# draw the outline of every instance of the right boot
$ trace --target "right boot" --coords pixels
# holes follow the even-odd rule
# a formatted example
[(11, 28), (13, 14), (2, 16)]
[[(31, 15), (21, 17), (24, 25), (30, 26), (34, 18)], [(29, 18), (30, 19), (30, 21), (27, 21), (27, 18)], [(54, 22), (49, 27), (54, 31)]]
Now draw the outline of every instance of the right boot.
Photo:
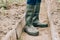
[(32, 15), (34, 12), (34, 5), (27, 4), (26, 13), (25, 19), (26, 23), (25, 28), (24, 26), (24, 31), (28, 34), (34, 36), (38, 36), (39, 35), (39, 31), (36, 29), (37, 28), (32, 25), (32, 16), (34, 15)]
[(40, 7), (40, 3), (36, 3), (35, 8), (35, 10), (33, 16), (33, 26), (35, 27), (39, 27), (43, 28), (48, 27), (48, 24), (42, 23), (39, 22), (39, 15)]

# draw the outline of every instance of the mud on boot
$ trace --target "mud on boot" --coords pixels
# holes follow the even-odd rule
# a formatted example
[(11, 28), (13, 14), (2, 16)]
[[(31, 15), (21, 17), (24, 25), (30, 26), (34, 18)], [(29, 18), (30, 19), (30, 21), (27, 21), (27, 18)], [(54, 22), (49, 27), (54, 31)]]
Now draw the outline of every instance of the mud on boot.
[(36, 27), (35, 27), (31, 25), (32, 26), (25, 26), (24, 28), (24, 32), (25, 32), (30, 35), (33, 36), (38, 36), (39, 34), (39, 32)]

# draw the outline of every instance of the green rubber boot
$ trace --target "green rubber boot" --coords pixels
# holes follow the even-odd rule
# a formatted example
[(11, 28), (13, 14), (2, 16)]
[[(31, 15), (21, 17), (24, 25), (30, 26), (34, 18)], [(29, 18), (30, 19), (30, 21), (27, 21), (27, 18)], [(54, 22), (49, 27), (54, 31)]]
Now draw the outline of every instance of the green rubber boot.
[(27, 9), (25, 19), (26, 20), (26, 24), (24, 28), (24, 31), (28, 34), (34, 36), (38, 36), (39, 35), (39, 31), (36, 29), (37, 28), (32, 25), (32, 16), (34, 15), (32, 15), (34, 12), (34, 5), (27, 5)]
[(43, 24), (39, 22), (39, 14), (40, 8), (40, 4), (36, 4), (35, 9), (35, 11), (33, 15), (33, 25), (36, 27), (40, 27), (45, 28), (43, 27), (48, 27), (48, 24)]

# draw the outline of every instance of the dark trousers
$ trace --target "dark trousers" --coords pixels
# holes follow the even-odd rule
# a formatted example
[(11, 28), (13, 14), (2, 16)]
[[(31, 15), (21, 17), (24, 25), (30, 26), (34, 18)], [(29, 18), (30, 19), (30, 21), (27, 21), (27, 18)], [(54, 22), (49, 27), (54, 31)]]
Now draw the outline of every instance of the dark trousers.
[(41, 0), (27, 0), (27, 4), (34, 5), (41, 3)]

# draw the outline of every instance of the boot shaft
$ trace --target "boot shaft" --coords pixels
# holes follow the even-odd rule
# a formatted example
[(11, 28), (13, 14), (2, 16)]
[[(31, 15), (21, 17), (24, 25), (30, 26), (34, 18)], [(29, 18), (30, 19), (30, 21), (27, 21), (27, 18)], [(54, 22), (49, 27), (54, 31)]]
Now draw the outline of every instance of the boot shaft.
[(32, 23), (32, 18), (34, 11), (34, 7), (36, 6), (27, 4), (26, 13), (25, 19), (26, 21), (26, 25), (31, 25)]
[(26, 21), (26, 25), (29, 25), (33, 23), (34, 22), (39, 20), (39, 15), (40, 7), (40, 3), (36, 3), (36, 5), (33, 5), (27, 4), (26, 11), (26, 16), (25, 17)]
[(35, 22), (39, 21), (39, 16), (40, 8), (40, 4), (36, 4), (35, 7), (33, 17), (33, 22)]

